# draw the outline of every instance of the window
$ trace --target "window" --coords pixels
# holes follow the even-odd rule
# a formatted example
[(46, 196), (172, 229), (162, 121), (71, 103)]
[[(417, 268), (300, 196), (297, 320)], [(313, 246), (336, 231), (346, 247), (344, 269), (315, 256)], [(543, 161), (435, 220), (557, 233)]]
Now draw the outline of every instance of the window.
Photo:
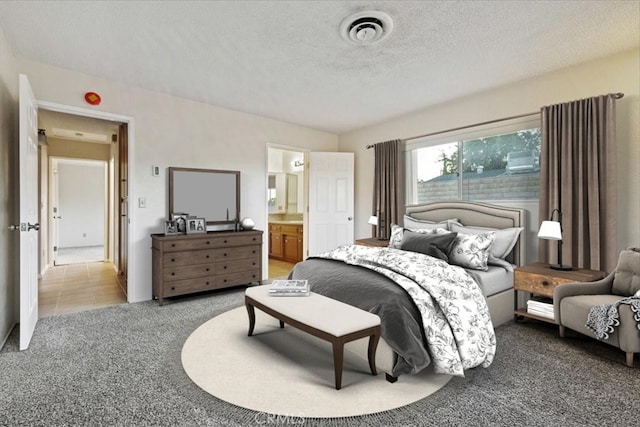
[(446, 200), (498, 201), (521, 200), (538, 200), (540, 167), (539, 159), (540, 147), (540, 134), (539, 121), (537, 120), (504, 125), (497, 127), (481, 129), (473, 129), (462, 134), (440, 136), (436, 139), (411, 142), (406, 146), (407, 172), (407, 203), (414, 204)]

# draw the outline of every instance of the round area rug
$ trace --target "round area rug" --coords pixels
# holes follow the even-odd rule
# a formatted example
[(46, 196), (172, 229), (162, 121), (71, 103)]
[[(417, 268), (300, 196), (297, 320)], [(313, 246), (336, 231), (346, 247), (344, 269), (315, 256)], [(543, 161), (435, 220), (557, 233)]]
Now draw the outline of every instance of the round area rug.
[(280, 329), (278, 320), (256, 309), (256, 323), (253, 337), (248, 337), (248, 316), (245, 307), (240, 307), (213, 318), (202, 325), (189, 336), (182, 349), (182, 364), (188, 376), (203, 390), (229, 403), (260, 412), (295, 417), (325, 418), (354, 416), (381, 412), (407, 405), (430, 395), (445, 385), (452, 377), (433, 373), (429, 368), (418, 374), (401, 376), (397, 382), (392, 384), (386, 381), (384, 373), (379, 372), (377, 376), (371, 375), (367, 362), (345, 350), (342, 390), (335, 390), (332, 350), (331, 344), (286, 325), (284, 329)]

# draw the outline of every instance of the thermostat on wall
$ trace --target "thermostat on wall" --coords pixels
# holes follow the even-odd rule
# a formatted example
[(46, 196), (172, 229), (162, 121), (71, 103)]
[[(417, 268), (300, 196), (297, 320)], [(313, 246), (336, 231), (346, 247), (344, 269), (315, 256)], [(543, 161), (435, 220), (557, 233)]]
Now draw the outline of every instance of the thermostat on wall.
[(152, 176), (159, 176), (160, 173), (159, 166), (152, 166)]

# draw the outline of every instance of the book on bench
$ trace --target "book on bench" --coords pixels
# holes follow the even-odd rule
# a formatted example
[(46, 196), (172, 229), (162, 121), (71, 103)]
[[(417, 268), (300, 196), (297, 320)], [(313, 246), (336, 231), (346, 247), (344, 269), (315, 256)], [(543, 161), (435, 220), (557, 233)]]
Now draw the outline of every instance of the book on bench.
[(309, 286), (307, 280), (290, 280), (278, 279), (274, 280), (270, 286), (269, 291), (270, 296), (309, 296)]

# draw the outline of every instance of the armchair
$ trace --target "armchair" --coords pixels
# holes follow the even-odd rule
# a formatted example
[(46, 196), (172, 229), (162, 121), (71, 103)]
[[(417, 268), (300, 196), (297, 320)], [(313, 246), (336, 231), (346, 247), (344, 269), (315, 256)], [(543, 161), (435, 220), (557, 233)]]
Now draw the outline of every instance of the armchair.
[[(585, 283), (561, 284), (554, 289), (554, 310), (555, 318), (559, 326), (560, 337), (565, 337), (565, 327), (588, 336), (596, 337), (595, 331), (586, 325), (592, 307), (600, 305), (617, 305), (619, 325), (615, 325), (606, 338), (601, 340), (626, 352), (626, 365), (633, 368), (634, 353), (640, 353), (640, 330), (638, 326), (640, 322), (640, 312), (634, 312), (640, 305), (640, 298), (634, 297), (640, 290), (640, 248), (632, 248), (621, 251), (616, 269), (606, 277), (598, 281)], [(634, 305), (629, 304), (630, 300)]]

